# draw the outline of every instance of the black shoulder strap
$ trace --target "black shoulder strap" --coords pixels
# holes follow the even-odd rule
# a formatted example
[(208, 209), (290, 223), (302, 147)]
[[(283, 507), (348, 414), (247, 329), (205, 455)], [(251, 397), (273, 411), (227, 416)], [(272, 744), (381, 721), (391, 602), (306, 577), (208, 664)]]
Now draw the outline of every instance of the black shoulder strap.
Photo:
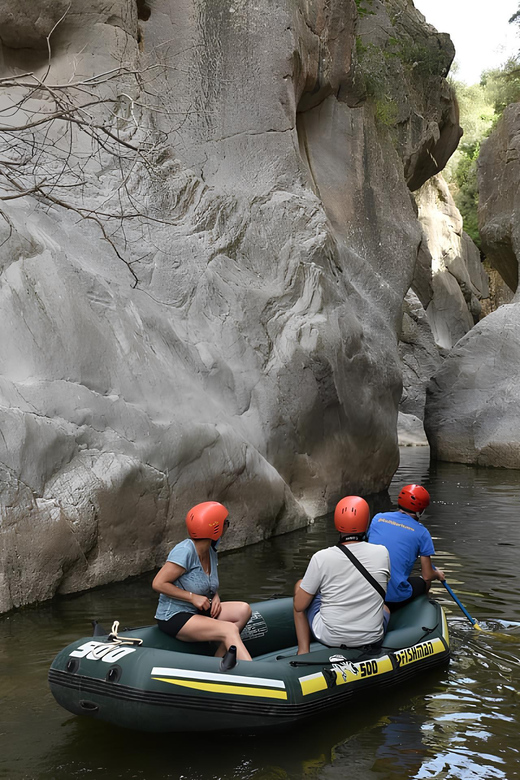
[(384, 601), (386, 593), (383, 588), (367, 570), (354, 554), (344, 545), (338, 542), (336, 546), (344, 553), (358, 570), (374, 588)]

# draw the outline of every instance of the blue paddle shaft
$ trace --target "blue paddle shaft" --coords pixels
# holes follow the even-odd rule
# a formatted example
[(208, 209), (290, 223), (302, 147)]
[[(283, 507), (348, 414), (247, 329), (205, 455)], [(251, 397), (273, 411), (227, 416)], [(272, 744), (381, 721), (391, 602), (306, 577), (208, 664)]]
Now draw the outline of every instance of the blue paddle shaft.
[(445, 587), (449, 594), (464, 614), (473, 625), (478, 625), (478, 621), (472, 617), (460, 601), (456, 595), (446, 581), (442, 581), (442, 585)]

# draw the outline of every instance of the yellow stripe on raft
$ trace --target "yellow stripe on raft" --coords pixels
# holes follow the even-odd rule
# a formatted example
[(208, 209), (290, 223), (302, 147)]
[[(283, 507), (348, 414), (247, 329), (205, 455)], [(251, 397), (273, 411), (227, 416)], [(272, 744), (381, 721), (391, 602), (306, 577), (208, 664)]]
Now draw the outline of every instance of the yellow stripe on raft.
[(317, 675), (309, 679), (300, 679), (300, 683), (302, 691), (303, 696), (310, 694), (323, 690), (327, 689), (327, 684), (322, 674)]
[(206, 682), (192, 681), (181, 679), (175, 679), (159, 677), (153, 677), (152, 679), (180, 686), (213, 693), (260, 697), (264, 698), (287, 699), (287, 692), (278, 690), (257, 688), (248, 686), (226, 685)]
[[(336, 685), (340, 686), (346, 683), (351, 683), (362, 680), (392, 671), (393, 667), (391, 660), (387, 655), (379, 659), (356, 663), (337, 664), (333, 666), (336, 676)], [(328, 685), (322, 673), (319, 673), (299, 679), (303, 696), (327, 689)]]
[(440, 638), (436, 638), (436, 639), (423, 642), (406, 649), (400, 650), (395, 652), (395, 657), (399, 667), (420, 661), (427, 657), (445, 652), (445, 646), (443, 642)]
[(449, 633), (446, 615), (443, 609), (442, 611), (443, 623), (443, 637), (448, 647), (450, 646)]

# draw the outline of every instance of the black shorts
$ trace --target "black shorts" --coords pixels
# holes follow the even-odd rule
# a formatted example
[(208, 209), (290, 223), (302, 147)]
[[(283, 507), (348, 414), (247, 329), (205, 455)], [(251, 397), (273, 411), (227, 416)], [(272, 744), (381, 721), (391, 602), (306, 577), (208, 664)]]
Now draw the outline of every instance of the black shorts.
[(423, 577), (409, 577), (408, 581), (412, 587), (412, 595), (408, 598), (399, 602), (384, 602), (391, 612), (394, 612), (400, 609), (415, 598), (426, 593), (427, 591), (427, 586), (426, 581), (421, 578)]
[(174, 614), (168, 621), (157, 619), (157, 623), (160, 630), (172, 637), (176, 637), (179, 631), (180, 631), (190, 618), (197, 614), (192, 612), (179, 612)]

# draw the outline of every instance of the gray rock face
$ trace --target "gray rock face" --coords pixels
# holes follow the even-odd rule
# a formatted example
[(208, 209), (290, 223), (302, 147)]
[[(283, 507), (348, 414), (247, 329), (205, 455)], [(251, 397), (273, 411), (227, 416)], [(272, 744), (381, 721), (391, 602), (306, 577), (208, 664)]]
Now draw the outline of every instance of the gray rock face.
[[(520, 447), (518, 423), (520, 346), (518, 336), (520, 309), (517, 292), (511, 304), (505, 304), (487, 316), (456, 345), (434, 378), (428, 392), (425, 423), (434, 455), (440, 459), (520, 469)], [(512, 289), (517, 289), (519, 240), (518, 224), (520, 167), (518, 151), (520, 147), (520, 104), (514, 104), (507, 108), (496, 129), (484, 144), (479, 162), (479, 214), (480, 230), (487, 259), (492, 263)]]
[(20, 0), (15, 4), (4, 2), (0, 3), (0, 40), (3, 46), (12, 49), (30, 49), (41, 50), (47, 53), (48, 49), (48, 38), (52, 31), (66, 13), (70, 3), (66, 0)]
[(422, 420), (413, 414), (406, 414), (399, 411), (398, 418), (398, 438), (399, 446), (428, 446), (428, 441), (424, 429)]
[(482, 146), (478, 163), (479, 201), (479, 231), (481, 235), (483, 249), (489, 262), (495, 267), (513, 292), (517, 291), (518, 281), (518, 259), (520, 255), (520, 222), (518, 215), (520, 200), (519, 188), (520, 174), (520, 102), (507, 107), (495, 130)]
[[(396, 343), (403, 297), (411, 282), (421, 236), (406, 182), (419, 186), (428, 174), (424, 162), (453, 112), (453, 101), (443, 76), (451, 54), (443, 54), (423, 75), (399, 60), (394, 75), (410, 84), (410, 99), (398, 107), (399, 143), (381, 116), (356, 53), (356, 35), (374, 36), (371, 16), (358, 20), (355, 1), (208, 4), (205, 0), (157, 0), (139, 20), (135, 2), (75, 2), (50, 37), (52, 53), (47, 81), (55, 86), (80, 80), (106, 102), (89, 109), (92, 119), (69, 128), (61, 118), (42, 147), (34, 193), (2, 204), (0, 251), (0, 309), (4, 326), (0, 349), (0, 462), (2, 471), (0, 515), (0, 610), (127, 577), (161, 564), (170, 545), (184, 536), (185, 512), (196, 502), (215, 498), (229, 507), (233, 524), (223, 546), (236, 547), (291, 529), (328, 510), (341, 493), (379, 491), (389, 483), (398, 459), (396, 424), (402, 377)], [(6, 20), (2, 76), (34, 70), (42, 77), (49, 67), (42, 45), (62, 8), (47, 2), (26, 3), (24, 15), (11, 16), (7, 0), (0, 2), (0, 19)], [(427, 49), (443, 42), (408, 2), (374, 2), (377, 18), (384, 21), (386, 46), (398, 35), (408, 40), (414, 29)], [(42, 106), (24, 102), (18, 115), (2, 120), (16, 127)], [(92, 155), (92, 127), (104, 143)], [(23, 84), (13, 81), (10, 100), (23, 94)], [(142, 78), (131, 77), (138, 65)]]
[(427, 386), (430, 379), (439, 369), (443, 359), (458, 340), (471, 329), (482, 313), (480, 301), (489, 297), (488, 278), (481, 262), (478, 249), (463, 230), (461, 217), (441, 174), (430, 179), (415, 195), (423, 236), (412, 285), (405, 298), (399, 348), (403, 369), (403, 391), (399, 407), (400, 411), (398, 430), (400, 441), (409, 443), (410, 421), (400, 413), (423, 420)]
[(449, 350), (478, 320), (481, 314), (480, 299), (489, 297), (488, 279), (481, 262), (478, 249), (463, 229), (462, 218), (452, 198), (443, 176), (436, 176), (426, 183), (416, 195), (420, 219), (424, 232), (425, 246), (431, 258), (431, 298), (425, 301), (428, 318), (436, 344), (444, 350)]
[(479, 323), (454, 347), (429, 386), (426, 409), (425, 426), (434, 457), (443, 460), (520, 469), (520, 433), (516, 421), (520, 399), (520, 344), (517, 336), (520, 304), (516, 303), (502, 306)]
[(399, 344), (399, 349), (403, 370), (403, 390), (399, 407), (400, 413), (414, 416), (422, 420), (424, 415), (426, 387), (431, 377), (441, 365), (442, 358), (441, 351), (436, 343), (425, 309), (413, 290), (409, 290), (405, 298), (403, 308), (403, 318)]

